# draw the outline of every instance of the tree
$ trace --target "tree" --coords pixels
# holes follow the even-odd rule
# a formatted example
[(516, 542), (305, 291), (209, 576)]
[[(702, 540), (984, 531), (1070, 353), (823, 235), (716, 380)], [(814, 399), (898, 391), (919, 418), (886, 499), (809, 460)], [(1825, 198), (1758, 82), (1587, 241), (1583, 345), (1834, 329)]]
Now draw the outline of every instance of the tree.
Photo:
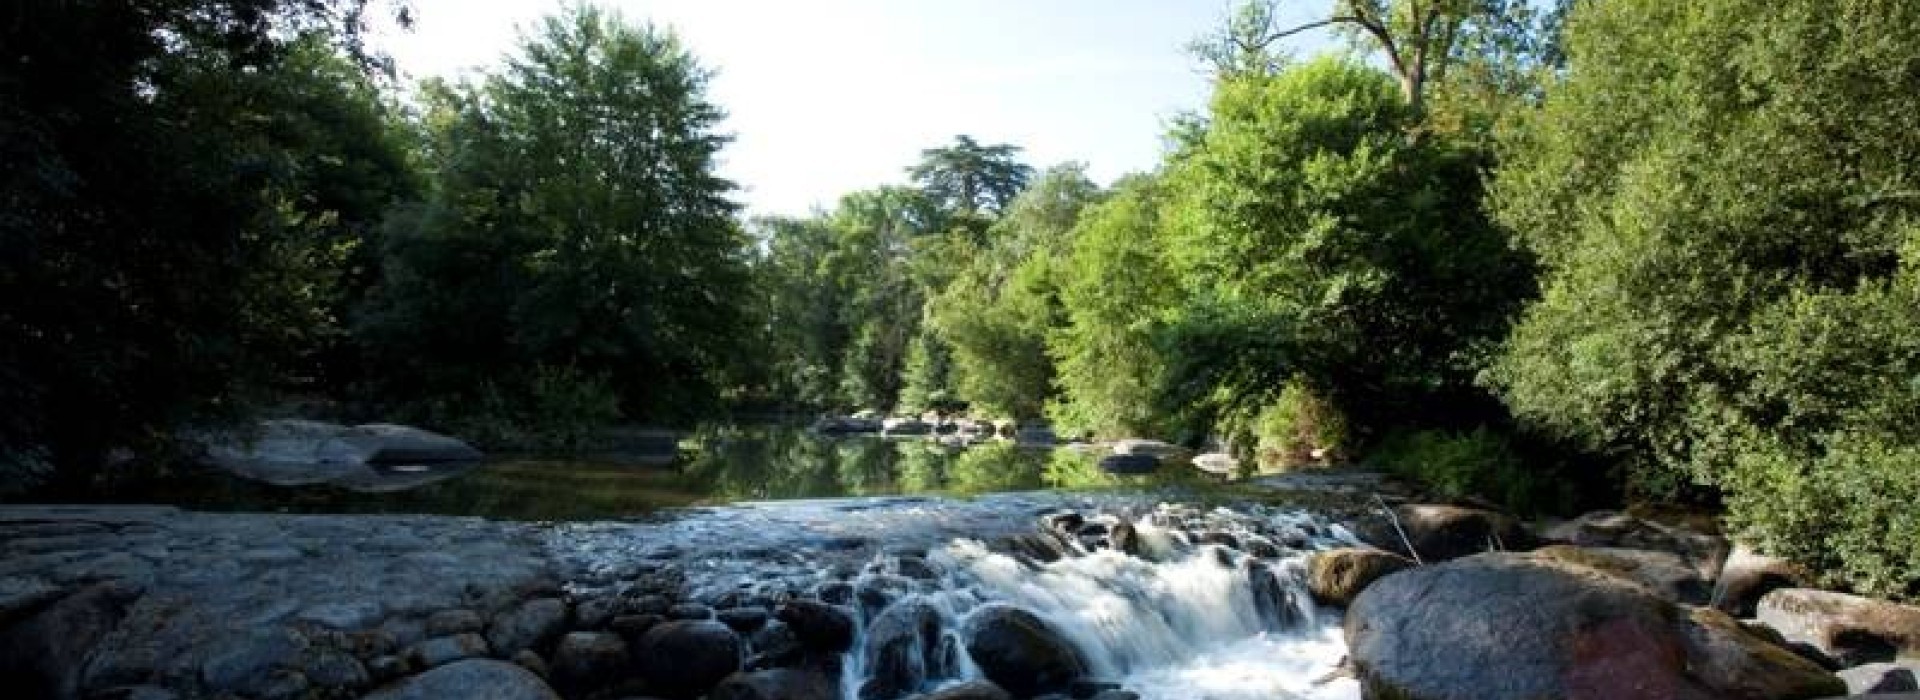
[(504, 68), (477, 85), (428, 86), (429, 157), (434, 183), (425, 202), (389, 230), (387, 275), (362, 329), (374, 352), (384, 359), (389, 389), (410, 398), (471, 396), (493, 382), (523, 392), (542, 371), (562, 367), (615, 393), (624, 414), (639, 420), (685, 420), (711, 410), (748, 333), (747, 241), (733, 217), (732, 184), (715, 175), (714, 155), (727, 139), (714, 131), (723, 114), (705, 98), (707, 73), (671, 33), (651, 26), (632, 26), (602, 10), (580, 7), (543, 21)]
[[(340, 229), (323, 222), (330, 211), (364, 217), (367, 209), (314, 194), (344, 174), (312, 168), (302, 147), (339, 161), (342, 170), (377, 165), (347, 144), (366, 135), (345, 122), (320, 124), (321, 109), (260, 76), (299, 77), (295, 45), (327, 43), (365, 60), (356, 36), (365, 2), (254, 0), (103, 2), (10, 3), (0, 10), (0, 155), (8, 164), (0, 178), (0, 363), (0, 469), (43, 473), (52, 467), (71, 485), (98, 475), (109, 451), (160, 445), (182, 425), (231, 412), (243, 387), (275, 381), (292, 349), (279, 312), (325, 307), (286, 279), (308, 273), (310, 243)], [(321, 70), (328, 76), (365, 78), (371, 60)], [(351, 88), (305, 78), (296, 84), (325, 91)]]
[(1032, 174), (1032, 168), (1015, 160), (1021, 148), (1007, 144), (981, 145), (968, 135), (958, 135), (951, 146), (923, 150), (921, 162), (907, 169), (911, 179), (934, 201), (952, 212), (972, 217), (1001, 210), (1024, 188)]
[(1911, 501), (1920, 483), (1908, 460), (1919, 443), (1920, 398), (1910, 381), (1920, 370), (1914, 266), (1920, 229), (1912, 155), (1920, 152), (1920, 115), (1911, 85), (1920, 68), (1919, 8), (1909, 3), (1722, 0), (1678, 6), (1645, 0), (1579, 3), (1568, 21), (1566, 80), (1552, 87), (1543, 106), (1502, 138), (1504, 163), (1489, 198), (1493, 212), (1544, 262), (1543, 293), (1515, 328), (1489, 378), (1516, 414), (1534, 425), (1619, 459), (1644, 495), (1673, 495), (1692, 482), (1722, 490), (1735, 529), (1770, 550), (1833, 573), (1864, 591), (1919, 595), (1920, 553), (1911, 548)]

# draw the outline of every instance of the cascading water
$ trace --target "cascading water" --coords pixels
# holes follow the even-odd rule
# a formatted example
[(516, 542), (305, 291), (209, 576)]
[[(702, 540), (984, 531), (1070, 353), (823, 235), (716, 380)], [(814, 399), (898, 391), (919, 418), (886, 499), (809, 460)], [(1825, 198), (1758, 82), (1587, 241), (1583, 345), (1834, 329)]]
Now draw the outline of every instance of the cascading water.
[(851, 649), (829, 662), (773, 658), (788, 646), (775, 624), (746, 636), (748, 670), (793, 664), (838, 676), (844, 700), (895, 700), (975, 679), (992, 679), (1020, 698), (1047, 695), (1068, 679), (1079, 696), (1106, 683), (1150, 700), (1358, 699), (1358, 685), (1333, 673), (1345, 652), (1337, 614), (1314, 607), (1303, 585), (1304, 560), (1311, 551), (1353, 543), (1351, 534), (1313, 514), (1258, 506), (1204, 510), (1127, 494), (1004, 493), (966, 500), (900, 497), (757, 503), (682, 512), (653, 522), (584, 524), (555, 528), (551, 544), (574, 568), (580, 596), (610, 593), (632, 580), (672, 571), (684, 598), (718, 609), (746, 606), (778, 611), (785, 600), (811, 601), (847, 618), (854, 637)]
[[(843, 670), (843, 687), (849, 700), (895, 697), (902, 690), (928, 689), (985, 675), (970, 657), (961, 631), (968, 617), (991, 603), (1004, 603), (1034, 613), (1076, 651), (1089, 679), (1116, 684), (1149, 700), (1288, 698), (1339, 700), (1359, 697), (1353, 681), (1329, 678), (1344, 650), (1336, 617), (1316, 608), (1306, 593), (1302, 568), (1306, 553), (1351, 539), (1305, 515), (1248, 515), (1222, 509), (1200, 516), (1164, 505), (1153, 514), (1133, 519), (1113, 514), (1055, 517), (1034, 533), (1007, 538), (997, 547), (977, 539), (957, 539), (928, 550), (925, 560), (934, 576), (905, 586), (897, 569), (901, 558), (880, 554), (853, 583), (859, 591), (895, 590), (899, 597), (870, 595), (858, 605), (866, 633)], [(937, 632), (901, 647), (893, 617), (917, 615), (934, 620)], [(1195, 543), (1193, 527), (1208, 528)], [(1124, 533), (1125, 542), (1115, 546), (1116, 533)]]

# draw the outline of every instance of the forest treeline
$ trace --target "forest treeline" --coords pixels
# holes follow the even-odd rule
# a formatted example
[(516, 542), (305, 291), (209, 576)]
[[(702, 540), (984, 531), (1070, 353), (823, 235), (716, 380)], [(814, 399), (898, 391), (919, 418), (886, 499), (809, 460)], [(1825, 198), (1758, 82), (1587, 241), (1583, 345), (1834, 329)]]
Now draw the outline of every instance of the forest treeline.
[[(714, 162), (729, 138), (696, 53), (667, 30), (580, 5), (533, 26), (500, 65), (465, 78), (399, 85), (361, 39), (371, 13), (409, 10), (360, 0), (67, 0), (0, 9), (0, 193), (0, 457), (12, 482), (86, 485), (185, 430), (296, 398), (325, 398), (359, 416), (423, 423), (492, 444), (579, 448), (612, 422), (686, 424), (736, 411), (943, 411), (1050, 424), (1063, 433), (1223, 442), (1248, 455), (1363, 461), (1522, 510), (1547, 511), (1618, 498), (1721, 503), (1742, 535), (1870, 594), (1920, 596), (1920, 32), (1920, 4), (1887, 0), (1563, 0), (1334, 0), (1314, 28), (1280, 25), (1273, 5), (1252, 1), (1192, 47), (1214, 76), (1210, 104), (1169, 124), (1161, 164), (1103, 186), (1077, 164), (1025, 164), (1018, 147), (962, 137), (929, 147), (902, 175), (807, 216), (747, 219)], [(1351, 48), (1317, 58), (1284, 54), (1277, 41), (1305, 28), (1338, 32)]]

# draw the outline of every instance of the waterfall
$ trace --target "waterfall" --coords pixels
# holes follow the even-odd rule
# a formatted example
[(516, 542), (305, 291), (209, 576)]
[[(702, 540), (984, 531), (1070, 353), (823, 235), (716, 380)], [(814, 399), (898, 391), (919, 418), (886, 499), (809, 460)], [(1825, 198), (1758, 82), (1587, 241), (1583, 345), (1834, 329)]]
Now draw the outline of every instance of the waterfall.
[(1350, 540), (1350, 535), (1300, 514), (1217, 511), (1202, 513), (1165, 506), (1138, 517), (1110, 513), (1045, 517), (1033, 533), (993, 542), (957, 538), (927, 551), (924, 560), (933, 573), (915, 580), (901, 575), (899, 556), (878, 555), (854, 584), (865, 593), (855, 606), (863, 632), (842, 673), (847, 700), (888, 698), (984, 676), (966, 652), (962, 629), (968, 617), (988, 603), (1009, 604), (1036, 615), (1082, 657), (1089, 679), (1116, 684), (1149, 700), (1286, 698), (1350, 700), (1360, 695), (1353, 680), (1326, 680), (1345, 652), (1337, 616), (1313, 605), (1304, 584), (1304, 559), (1310, 551)]

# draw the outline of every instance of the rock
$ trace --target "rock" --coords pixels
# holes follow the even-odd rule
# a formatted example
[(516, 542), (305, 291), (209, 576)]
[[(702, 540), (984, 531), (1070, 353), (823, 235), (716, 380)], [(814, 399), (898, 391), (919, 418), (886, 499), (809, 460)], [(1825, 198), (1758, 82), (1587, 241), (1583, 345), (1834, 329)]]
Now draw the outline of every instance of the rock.
[(1250, 560), (1244, 568), (1255, 609), (1265, 629), (1276, 631), (1292, 629), (1302, 621), (1303, 616), (1292, 587), (1284, 585), (1279, 576), (1265, 563)]
[(1140, 700), (1140, 696), (1136, 693), (1124, 690), (1107, 690), (1094, 695), (1087, 700)]
[(263, 628), (250, 630), (239, 635), (218, 640), (213, 648), (208, 650), (200, 669), (201, 680), (214, 692), (237, 692), (250, 695), (269, 695), (271, 691), (288, 689), (292, 685), (306, 686), (304, 677), (296, 683), (280, 672), (297, 666), (309, 646), (308, 640), (294, 631), (283, 628)]
[(92, 585), (48, 605), (24, 621), (0, 632), (0, 678), (5, 680), (8, 694), (18, 697), (75, 697), (79, 691), (89, 654), (119, 624), (142, 591), (139, 587), (120, 582), (109, 581)]
[(571, 695), (581, 694), (609, 685), (618, 680), (628, 661), (628, 646), (617, 634), (602, 632), (572, 632), (563, 636), (556, 646), (549, 669), (549, 677), (556, 688)]
[(380, 688), (365, 696), (362, 700), (438, 700), (444, 698), (460, 698), (464, 700), (559, 700), (559, 696), (533, 673), (515, 664), (489, 659), (469, 659), (448, 664)]
[[(1531, 549), (1537, 540), (1511, 517), (1490, 511), (1446, 505), (1410, 505), (1395, 507), (1393, 519), (1375, 512), (1354, 522), (1353, 532), (1365, 543), (1427, 563), (1434, 563), (1488, 551), (1519, 551)], [(1407, 541), (1411, 541), (1417, 556), (1407, 550)]]
[(708, 606), (698, 603), (681, 603), (669, 607), (665, 614), (668, 619), (677, 620), (696, 620), (711, 619), (715, 616), (713, 610)]
[(514, 663), (542, 678), (550, 680), (551, 669), (545, 660), (538, 654), (530, 650), (523, 650), (511, 656), (509, 660)]
[(1155, 472), (1159, 468), (1160, 460), (1150, 455), (1120, 454), (1102, 456), (1098, 462), (1098, 466), (1101, 470), (1113, 474), (1129, 475), (1148, 474)]
[(374, 658), (367, 662), (366, 667), (373, 682), (380, 683), (390, 681), (409, 674), (412, 670), (412, 665), (400, 656), (390, 655), (385, 655)]
[(606, 597), (596, 597), (579, 602), (574, 609), (575, 626), (577, 629), (596, 630), (606, 627), (624, 605), (623, 601)]
[(715, 613), (716, 619), (731, 628), (743, 634), (752, 632), (764, 626), (769, 617), (766, 609), (755, 607), (741, 607), (722, 610)]
[(1850, 693), (1857, 694), (1907, 692), (1920, 691), (1920, 661), (1871, 663), (1839, 671), (1838, 675), (1846, 684)]
[(409, 647), (404, 656), (415, 668), (431, 668), (456, 661), (487, 656), (490, 650), (487, 641), (476, 633), (463, 633), (446, 637), (438, 637), (425, 640)]
[(850, 613), (836, 605), (802, 599), (785, 602), (775, 613), (776, 617), (791, 629), (796, 639), (805, 647), (809, 649), (834, 653), (843, 653), (851, 648), (854, 636), (854, 622)]
[(916, 696), (914, 700), (1013, 700), (1012, 696), (1003, 689), (989, 681), (977, 680), (962, 683), (944, 688), (934, 692)]
[(416, 428), (390, 424), (371, 424), (352, 427), (307, 420), (262, 420), (253, 431), (207, 435), (202, 442), (209, 463), (240, 475), (281, 485), (296, 485), (364, 479), (372, 465), (465, 464), (484, 460), (484, 454), (457, 439)]
[(695, 698), (708, 691), (724, 678), (740, 669), (744, 650), (740, 638), (723, 624), (709, 620), (683, 621), (662, 622), (643, 635), (635, 650), (638, 671), (653, 692), (669, 698)]
[(820, 584), (815, 591), (815, 596), (822, 602), (837, 605), (847, 605), (853, 602), (855, 590), (852, 584), (842, 581), (834, 581)]
[(1757, 619), (1776, 630), (1790, 642), (1807, 644), (1847, 666), (1892, 660), (1897, 656), (1920, 657), (1920, 608), (1840, 593), (1800, 588), (1775, 589), (1762, 597), (1757, 606)]
[(1342, 548), (1313, 553), (1308, 560), (1308, 589), (1315, 600), (1324, 604), (1344, 607), (1377, 579), (1413, 566), (1413, 562), (1401, 556), (1375, 549), (1355, 548)]
[(16, 621), (34, 613), (67, 594), (68, 590), (54, 585), (39, 576), (0, 576), (0, 629), (10, 626)]
[(1011, 436), (1017, 445), (1041, 446), (1052, 445), (1058, 442), (1058, 437), (1050, 425), (1042, 424), (1019, 425)]
[(1122, 522), (1112, 527), (1108, 540), (1113, 550), (1132, 556), (1139, 556), (1142, 550), (1142, 544), (1137, 529), (1130, 523)]
[(1615, 511), (1595, 511), (1545, 530), (1542, 534), (1545, 539), (1588, 548), (1617, 548), (1671, 553), (1681, 558), (1701, 581), (1711, 581), (1718, 577), (1730, 552), (1730, 545), (1723, 537), (1686, 528), (1653, 522)]
[(1159, 459), (1178, 457), (1189, 452), (1185, 449), (1163, 441), (1147, 439), (1130, 438), (1116, 441), (1111, 448), (1114, 455), (1150, 456)]
[(1683, 556), (1671, 552), (1631, 549), (1554, 545), (1535, 550), (1535, 554), (1591, 567), (1640, 584), (1669, 601), (1693, 605), (1705, 605), (1711, 597), (1710, 585)]
[(1231, 475), (1238, 469), (1240, 462), (1229, 454), (1217, 452), (1199, 454), (1190, 460), (1193, 466), (1205, 472), (1221, 475)]
[(1813, 579), (1804, 568), (1786, 560), (1761, 554), (1746, 545), (1735, 545), (1716, 579), (1711, 599), (1712, 606), (1739, 618), (1755, 617), (1758, 600), (1773, 590), (1808, 586)]
[(879, 614), (867, 628), (864, 661), (868, 677), (859, 690), (861, 700), (886, 700), (903, 696), (917, 690), (930, 679), (945, 675), (945, 660), (941, 652), (941, 626), (939, 614), (931, 605), (919, 599), (909, 599), (889, 607)]
[(568, 611), (564, 602), (555, 598), (540, 598), (526, 601), (495, 616), (486, 633), (486, 637), (494, 652), (502, 656), (509, 656), (521, 650), (543, 645), (555, 638), (566, 628)]
[(338, 630), (356, 630), (374, 625), (381, 621), (384, 611), (383, 606), (375, 601), (341, 602), (325, 603), (308, 607), (297, 614), (295, 619)]
[(649, 594), (632, 598), (627, 605), (628, 611), (633, 614), (651, 614), (664, 616), (673, 605), (672, 601), (665, 596), (656, 594)]
[(1349, 606), (1345, 623), (1350, 658), (1367, 697), (1425, 700), (1472, 698), (1511, 700), (1543, 698), (1642, 700), (1708, 700), (1712, 698), (1795, 700), (1841, 693), (1845, 686), (1828, 672), (1751, 634), (1727, 616), (1704, 609), (1685, 610), (1630, 582), (1594, 569), (1531, 554), (1488, 553), (1405, 571), (1379, 580), (1364, 590)]
[(642, 614), (644, 615), (624, 615), (615, 617), (609, 624), (609, 629), (630, 642), (635, 642), (651, 628), (666, 620), (661, 615)]
[(1065, 691), (1073, 681), (1082, 679), (1088, 667), (1077, 650), (1042, 619), (1028, 611), (1008, 605), (995, 603), (982, 606), (971, 613), (962, 628), (967, 652), (987, 678), (1016, 696), (1029, 697), (1043, 693)]
[(840, 689), (836, 679), (816, 671), (785, 669), (772, 669), (750, 672), (739, 672), (725, 678), (707, 695), (707, 700), (840, 700)]
[(909, 436), (928, 435), (934, 427), (927, 422), (914, 418), (890, 418), (883, 421), (883, 434), (891, 436)]
[(938, 572), (922, 558), (917, 556), (899, 556), (893, 563), (894, 572), (902, 576), (919, 580), (933, 580), (939, 577)]
[(301, 671), (312, 684), (325, 688), (359, 690), (373, 682), (370, 673), (360, 661), (347, 653), (335, 650), (318, 650), (309, 653), (302, 665)]

